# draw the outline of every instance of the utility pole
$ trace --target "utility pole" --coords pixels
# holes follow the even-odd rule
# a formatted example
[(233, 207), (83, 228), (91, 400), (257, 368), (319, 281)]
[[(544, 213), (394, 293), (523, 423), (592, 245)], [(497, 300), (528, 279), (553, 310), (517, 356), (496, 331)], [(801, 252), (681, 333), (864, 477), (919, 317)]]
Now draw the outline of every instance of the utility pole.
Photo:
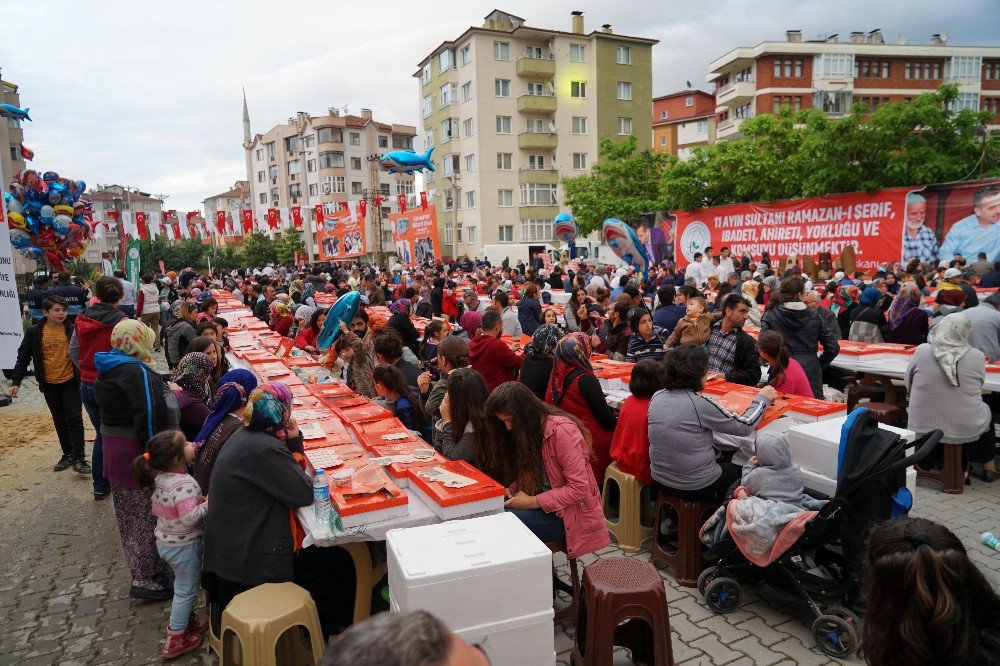
[[(305, 241), (308, 260), (310, 264), (314, 261), (314, 235), (315, 228), (313, 210), (309, 197), (309, 172), (308, 168), (309, 158), (308, 156), (313, 154), (312, 150), (302, 150), (297, 151), (302, 165), (302, 171), (305, 188), (304, 198), (306, 202), (304, 219), (305, 223)], [(304, 137), (300, 137), (300, 140), (304, 141)]]
[(380, 183), (380, 157), (376, 152), (366, 158), (369, 164), (370, 187), (362, 194), (368, 202), (369, 208), (374, 214), (375, 243), (373, 245), (374, 262), (379, 268), (387, 265), (387, 257), (383, 243), (382, 212), (381, 207), (376, 200), (382, 198)]

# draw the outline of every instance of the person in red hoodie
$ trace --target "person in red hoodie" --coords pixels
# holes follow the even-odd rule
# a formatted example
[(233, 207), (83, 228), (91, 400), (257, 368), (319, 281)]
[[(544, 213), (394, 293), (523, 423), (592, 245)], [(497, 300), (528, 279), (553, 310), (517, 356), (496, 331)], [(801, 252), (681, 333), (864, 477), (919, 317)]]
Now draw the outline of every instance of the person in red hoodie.
[(650, 359), (644, 359), (637, 362), (632, 370), (629, 385), (630, 395), (622, 405), (612, 440), (610, 452), (620, 471), (632, 475), (642, 483), (652, 486), (653, 482), (650, 470), (648, 424), (648, 410), (652, 395), (657, 391), (664, 388), (664, 368), (661, 362)]
[(79, 370), (81, 399), (96, 432), (92, 455), (92, 475), (94, 500), (102, 500), (110, 493), (110, 484), (103, 471), (103, 460), (100, 409), (96, 399), (94, 384), (98, 374), (94, 361), (94, 354), (111, 350), (110, 338), (115, 325), (128, 316), (116, 308), (123, 295), (122, 283), (115, 277), (103, 276), (95, 282), (94, 290), (98, 302), (84, 309), (76, 318), (68, 355)]
[(523, 355), (512, 351), (507, 344), (499, 339), (502, 333), (502, 314), (491, 309), (482, 315), (481, 333), (475, 336), (470, 345), (470, 365), (482, 375), (490, 392), (502, 383), (513, 380), (516, 372), (522, 365)]

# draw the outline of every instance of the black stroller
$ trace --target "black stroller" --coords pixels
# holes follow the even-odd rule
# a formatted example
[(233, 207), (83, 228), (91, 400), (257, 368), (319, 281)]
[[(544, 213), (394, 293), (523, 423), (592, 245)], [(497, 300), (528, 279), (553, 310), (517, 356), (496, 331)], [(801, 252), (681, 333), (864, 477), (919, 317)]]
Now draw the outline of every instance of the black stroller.
[[(730, 537), (712, 546), (709, 556), (721, 558), (716, 566), (706, 569), (698, 579), (698, 588), (713, 611), (725, 614), (737, 608), (741, 599), (740, 579), (749, 582), (764, 582), (805, 602), (813, 613), (812, 634), (819, 648), (833, 657), (847, 657), (859, 646), (860, 619), (849, 607), (858, 603), (867, 534), (872, 524), (908, 512), (913, 500), (905, 485), (905, 470), (929, 455), (944, 434), (939, 430), (932, 431), (910, 444), (890, 431), (880, 428), (869, 410), (860, 406), (850, 414), (842, 427), (836, 492), (791, 548), (766, 567), (755, 566), (744, 557)], [(916, 451), (907, 457), (904, 451), (915, 447)]]

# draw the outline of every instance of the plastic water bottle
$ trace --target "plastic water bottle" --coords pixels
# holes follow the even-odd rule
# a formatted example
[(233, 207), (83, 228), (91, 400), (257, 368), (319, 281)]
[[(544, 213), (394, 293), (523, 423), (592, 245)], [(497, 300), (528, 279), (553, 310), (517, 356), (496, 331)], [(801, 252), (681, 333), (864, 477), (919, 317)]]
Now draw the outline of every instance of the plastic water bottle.
[(984, 532), (981, 536), (982, 542), (989, 547), (995, 550), (1000, 551), (1000, 539), (990, 532)]
[(321, 469), (316, 472), (313, 483), (314, 500), (313, 504), (314, 514), (317, 520), (321, 525), (329, 522), (331, 507), (328, 481), (323, 469)]

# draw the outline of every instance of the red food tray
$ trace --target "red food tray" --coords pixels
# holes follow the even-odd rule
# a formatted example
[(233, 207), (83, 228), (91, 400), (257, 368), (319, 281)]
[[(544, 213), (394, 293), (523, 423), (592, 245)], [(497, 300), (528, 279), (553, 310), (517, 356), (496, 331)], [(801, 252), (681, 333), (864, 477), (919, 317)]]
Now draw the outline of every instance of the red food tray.
[(731, 394), (733, 393), (747, 395), (752, 397), (757, 395), (760, 390), (756, 387), (728, 382), (720, 378), (716, 381), (707, 383), (701, 391), (704, 394), (709, 394), (714, 398), (715, 396)]
[(345, 408), (335, 408), (344, 422), (353, 424), (390, 418), (393, 416), (389, 410), (381, 406), (369, 401), (368, 404)]
[[(741, 392), (731, 392), (721, 395), (714, 395), (706, 396), (728, 411), (738, 414), (743, 414), (752, 402), (757, 393), (749, 394)], [(784, 414), (791, 406), (787, 399), (779, 397), (767, 409), (755, 428), (759, 430)]]
[(298, 367), (303, 368), (322, 367), (320, 363), (314, 358), (310, 356), (288, 356), (283, 359), (283, 362), (289, 367)]
[(310, 386), (310, 391), (315, 395), (323, 399), (345, 396), (353, 396), (357, 394), (344, 383), (331, 382), (330, 383), (316, 384)]
[(846, 405), (842, 403), (831, 402), (810, 398), (795, 396), (789, 396), (788, 399), (790, 405), (789, 409), (794, 412), (817, 417), (825, 416), (831, 414), (842, 411), (846, 412)]
[(424, 494), (442, 507), (447, 507), (500, 497), (506, 492), (504, 487), (465, 461), (449, 461), (438, 466), (457, 474), (477, 480), (475, 484), (462, 488), (449, 488), (440, 483), (430, 481), (426, 478), (415, 473), (410, 476), (410, 482), (419, 487)]
[(381, 468), (373, 468), (365, 471), (366, 476), (370, 473), (376, 476), (383, 485), (382, 489), (374, 493), (370, 493), (370, 487), (353, 485), (345, 486), (331, 486), (330, 491), (331, 501), (339, 514), (343, 517), (378, 511), (408, 504), (408, 497), (389, 477)]

